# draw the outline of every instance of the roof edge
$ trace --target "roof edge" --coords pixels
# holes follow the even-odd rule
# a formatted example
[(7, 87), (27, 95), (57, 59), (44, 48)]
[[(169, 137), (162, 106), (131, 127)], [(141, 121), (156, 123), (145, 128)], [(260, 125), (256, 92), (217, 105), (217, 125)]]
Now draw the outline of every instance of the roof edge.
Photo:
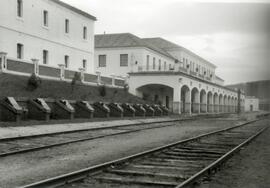
[(51, 1), (68, 9), (81, 15), (94, 21), (97, 21), (97, 18), (94, 16), (86, 12), (79, 9), (64, 2), (59, 0), (49, 0)]

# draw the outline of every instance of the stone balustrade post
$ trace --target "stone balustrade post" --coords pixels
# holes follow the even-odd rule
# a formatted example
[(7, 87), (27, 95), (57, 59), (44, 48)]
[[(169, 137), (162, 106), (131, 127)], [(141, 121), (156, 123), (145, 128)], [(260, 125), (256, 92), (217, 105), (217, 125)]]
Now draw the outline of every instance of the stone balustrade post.
[(34, 73), (37, 77), (39, 74), (39, 63), (38, 65), (39, 60), (34, 58), (32, 59), (31, 59), (34, 65)]
[(116, 76), (115, 75), (111, 75), (112, 79), (112, 86), (115, 86), (115, 82)]
[(84, 77), (85, 78), (84, 74), (85, 76), (85, 68), (79, 68), (81, 80), (83, 82), (85, 81)]
[(101, 83), (101, 72), (98, 71), (96, 72), (97, 76), (97, 84), (100, 85)]
[(64, 80), (65, 78), (65, 68), (64, 70), (65, 66), (64, 64), (58, 64), (58, 65), (60, 69), (60, 80)]
[(0, 72), (5, 72), (7, 69), (7, 53), (3, 52), (0, 52)]

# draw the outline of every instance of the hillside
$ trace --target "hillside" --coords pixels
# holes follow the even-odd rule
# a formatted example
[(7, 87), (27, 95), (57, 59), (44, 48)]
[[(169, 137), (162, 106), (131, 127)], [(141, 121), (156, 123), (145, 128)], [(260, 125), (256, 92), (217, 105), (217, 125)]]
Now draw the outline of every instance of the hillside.
[(75, 85), (73, 89), (72, 88), (71, 83), (66, 82), (62, 81), (42, 80), (41, 84), (36, 90), (32, 90), (28, 89), (27, 84), (29, 77), (6, 74), (1, 73), (0, 76), (0, 98), (7, 97), (5, 96), (21, 97), (38, 98), (36, 97), (45, 98), (65, 99), (74, 100), (85, 100), (93, 102), (99, 101), (110, 102), (119, 102), (142, 103), (146, 103), (142, 99), (130, 94), (123, 89), (109, 88), (106, 87), (106, 96), (104, 97), (100, 96), (100, 87), (96, 86), (90, 86), (79, 84)]

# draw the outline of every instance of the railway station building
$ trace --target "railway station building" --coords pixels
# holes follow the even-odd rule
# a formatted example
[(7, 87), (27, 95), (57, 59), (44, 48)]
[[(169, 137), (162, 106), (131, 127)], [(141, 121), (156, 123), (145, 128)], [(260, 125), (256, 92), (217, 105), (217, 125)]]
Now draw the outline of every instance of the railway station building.
[(224, 86), (224, 81), (215, 74), (216, 66), (210, 62), (197, 55), (189, 50), (171, 42), (161, 38), (150, 38), (142, 39), (130, 33), (122, 33), (118, 34), (104, 34), (95, 36), (95, 69), (104, 75), (112, 75), (128, 77), (129, 92), (140, 97), (149, 99), (159, 104), (166, 105), (172, 112), (180, 114), (185, 113), (189, 114), (192, 113), (196, 114), (201, 113), (223, 113), (236, 112), (238, 108), (244, 109), (244, 94), (233, 89), (228, 88)]
[(0, 52), (5, 53), (8, 59), (13, 61), (14, 66), (19, 66), (21, 62), (32, 64), (31, 59), (38, 59), (40, 64), (43, 66), (54, 67), (58, 68), (60, 64), (65, 66), (65, 68), (78, 71), (79, 67), (85, 69), (85, 72), (92, 73), (94, 72), (94, 23), (96, 19), (95, 17), (89, 14), (58, 0), (0, 0), (0, 17), (6, 19), (0, 19)]

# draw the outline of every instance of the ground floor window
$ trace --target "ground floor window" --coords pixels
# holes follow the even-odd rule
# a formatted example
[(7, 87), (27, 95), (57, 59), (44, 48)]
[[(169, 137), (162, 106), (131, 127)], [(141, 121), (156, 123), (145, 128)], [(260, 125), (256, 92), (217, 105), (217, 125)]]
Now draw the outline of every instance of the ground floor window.
[(17, 58), (19, 59), (23, 59), (23, 44), (18, 43), (17, 46)]
[(97, 66), (102, 67), (106, 67), (106, 55), (99, 55), (99, 65)]
[(85, 70), (87, 67), (87, 60), (84, 59), (82, 65), (82, 66)]
[(121, 67), (128, 66), (128, 54), (120, 54), (120, 65)]
[(69, 56), (67, 55), (66, 54), (64, 59), (65, 61), (65, 68), (69, 68)]
[(48, 64), (48, 51), (47, 50), (43, 50), (43, 64)]

